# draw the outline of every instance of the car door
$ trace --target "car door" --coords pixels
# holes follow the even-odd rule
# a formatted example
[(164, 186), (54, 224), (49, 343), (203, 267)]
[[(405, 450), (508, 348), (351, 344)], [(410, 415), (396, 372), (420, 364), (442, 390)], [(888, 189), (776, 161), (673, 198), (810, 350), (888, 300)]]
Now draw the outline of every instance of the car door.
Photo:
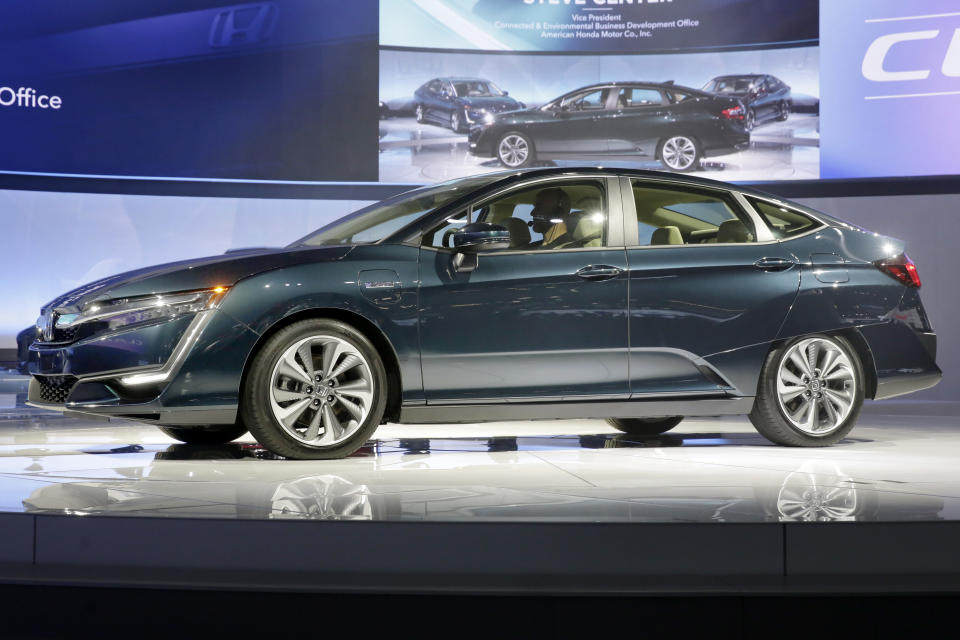
[(592, 89), (572, 94), (563, 98), (552, 112), (552, 119), (538, 124), (531, 129), (536, 147), (539, 155), (552, 157), (601, 155), (607, 152), (608, 146), (605, 123), (613, 114), (610, 104), (616, 90), (609, 87)]
[(607, 135), (609, 142), (609, 153), (616, 155), (630, 155), (639, 154), (651, 157), (655, 155), (658, 142), (672, 122), (676, 119), (662, 92), (656, 87), (624, 87), (619, 90), (612, 116), (606, 122)]
[[(624, 398), (629, 394), (627, 344), (627, 296), (626, 257), (622, 242), (618, 178), (594, 177), (541, 180), (509, 189), (448, 217), (426, 232), (421, 246), (419, 315), (423, 379), (428, 403), (507, 402), (595, 398)], [(479, 253), (475, 271), (461, 272), (454, 268), (455, 251), (450, 248), (452, 235), (469, 220), (496, 223), (511, 231), (510, 249)], [(557, 205), (543, 218), (536, 204), (553, 195)], [(562, 223), (567, 237), (554, 233)], [(530, 226), (531, 213), (541, 216)]]
[(426, 112), (426, 116), (429, 120), (434, 121), (442, 120), (444, 116), (442, 111), (443, 105), (441, 92), (442, 90), (443, 82), (439, 80), (434, 80), (428, 83), (426, 93), (427, 97)]
[(630, 278), (630, 365), (632, 394), (717, 392), (726, 389), (745, 395), (754, 395), (756, 375), (770, 344), (774, 340), (799, 289), (800, 271), (793, 256), (781, 247), (757, 216), (729, 191), (675, 183), (623, 178), (624, 219), (628, 221), (625, 230)]

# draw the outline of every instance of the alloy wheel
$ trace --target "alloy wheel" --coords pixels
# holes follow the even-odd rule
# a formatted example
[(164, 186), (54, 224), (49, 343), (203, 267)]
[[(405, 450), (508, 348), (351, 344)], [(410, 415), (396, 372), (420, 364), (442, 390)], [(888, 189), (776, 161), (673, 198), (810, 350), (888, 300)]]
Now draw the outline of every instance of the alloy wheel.
[(273, 367), (269, 392), (271, 409), (276, 420), (286, 433), (301, 443), (315, 447), (326, 447), (336, 445), (350, 438), (364, 423), (373, 405), (375, 388), (370, 366), (357, 347), (342, 338), (330, 335), (316, 335), (301, 339), (285, 350)]
[(667, 167), (674, 170), (682, 171), (691, 168), (697, 157), (697, 151), (696, 146), (692, 140), (684, 136), (675, 136), (667, 140), (664, 144), (661, 153), (662, 160)]
[(422, 123), (424, 120), (424, 111), (423, 106), (418, 104), (415, 109), (415, 115), (417, 123)]
[(751, 131), (755, 128), (756, 124), (756, 115), (753, 109), (748, 109), (745, 115), (744, 120), (744, 129), (747, 131)]
[(529, 156), (530, 152), (529, 146), (526, 140), (520, 135), (512, 134), (503, 138), (500, 143), (498, 149), (498, 155), (502, 163), (509, 167), (517, 167), (523, 165)]
[(458, 112), (454, 111), (451, 115), (450, 125), (452, 132), (459, 132), (461, 127), (460, 122), (460, 116)]
[(780, 407), (790, 424), (803, 433), (813, 436), (827, 436), (841, 427), (853, 408), (857, 397), (856, 378), (853, 365), (847, 353), (833, 342), (822, 338), (811, 338), (798, 342), (786, 351), (780, 361), (777, 374), (777, 396)]

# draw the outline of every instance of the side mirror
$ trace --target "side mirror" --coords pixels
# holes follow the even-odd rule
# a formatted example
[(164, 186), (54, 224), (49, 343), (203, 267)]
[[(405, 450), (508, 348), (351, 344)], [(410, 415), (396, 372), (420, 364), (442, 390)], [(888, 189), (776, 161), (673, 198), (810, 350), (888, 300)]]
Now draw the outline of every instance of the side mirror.
[(508, 96), (509, 94), (509, 92), (507, 91), (503, 91), (502, 94), (504, 96)]
[(505, 249), (510, 247), (510, 232), (505, 228), (496, 224), (478, 222), (466, 225), (453, 235), (453, 244), (456, 251), (453, 262), (454, 268), (460, 272), (466, 272), (473, 271), (478, 265), (477, 253), (481, 251)]
[(445, 89), (441, 91), (441, 97), (446, 100), (452, 99), (451, 98), (451, 94), (449, 90)]

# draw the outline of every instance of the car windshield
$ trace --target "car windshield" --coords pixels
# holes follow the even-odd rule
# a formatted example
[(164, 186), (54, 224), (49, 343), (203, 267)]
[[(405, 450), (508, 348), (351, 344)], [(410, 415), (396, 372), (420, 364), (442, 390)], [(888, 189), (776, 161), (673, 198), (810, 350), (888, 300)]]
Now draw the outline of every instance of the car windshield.
[(427, 213), (469, 192), (501, 177), (496, 174), (454, 180), (410, 191), (359, 210), (336, 221), (289, 245), (293, 247), (353, 244), (371, 244), (381, 240)]
[(494, 83), (486, 81), (453, 81), (452, 83), (457, 97), (492, 97), (505, 95)]
[(716, 78), (706, 84), (703, 90), (714, 93), (743, 93), (747, 92), (751, 89), (753, 82), (753, 78)]

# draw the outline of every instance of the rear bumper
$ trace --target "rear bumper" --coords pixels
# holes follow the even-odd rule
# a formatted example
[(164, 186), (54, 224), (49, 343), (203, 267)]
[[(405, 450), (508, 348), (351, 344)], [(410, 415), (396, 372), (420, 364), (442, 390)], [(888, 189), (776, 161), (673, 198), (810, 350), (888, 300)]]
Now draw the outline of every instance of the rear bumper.
[(876, 374), (876, 389), (873, 399), (880, 400), (896, 397), (930, 388), (939, 383), (942, 377), (942, 372), (936, 363), (937, 337), (935, 333), (917, 331), (903, 323), (893, 322), (885, 324), (863, 327), (859, 330), (869, 345), (873, 358)]

